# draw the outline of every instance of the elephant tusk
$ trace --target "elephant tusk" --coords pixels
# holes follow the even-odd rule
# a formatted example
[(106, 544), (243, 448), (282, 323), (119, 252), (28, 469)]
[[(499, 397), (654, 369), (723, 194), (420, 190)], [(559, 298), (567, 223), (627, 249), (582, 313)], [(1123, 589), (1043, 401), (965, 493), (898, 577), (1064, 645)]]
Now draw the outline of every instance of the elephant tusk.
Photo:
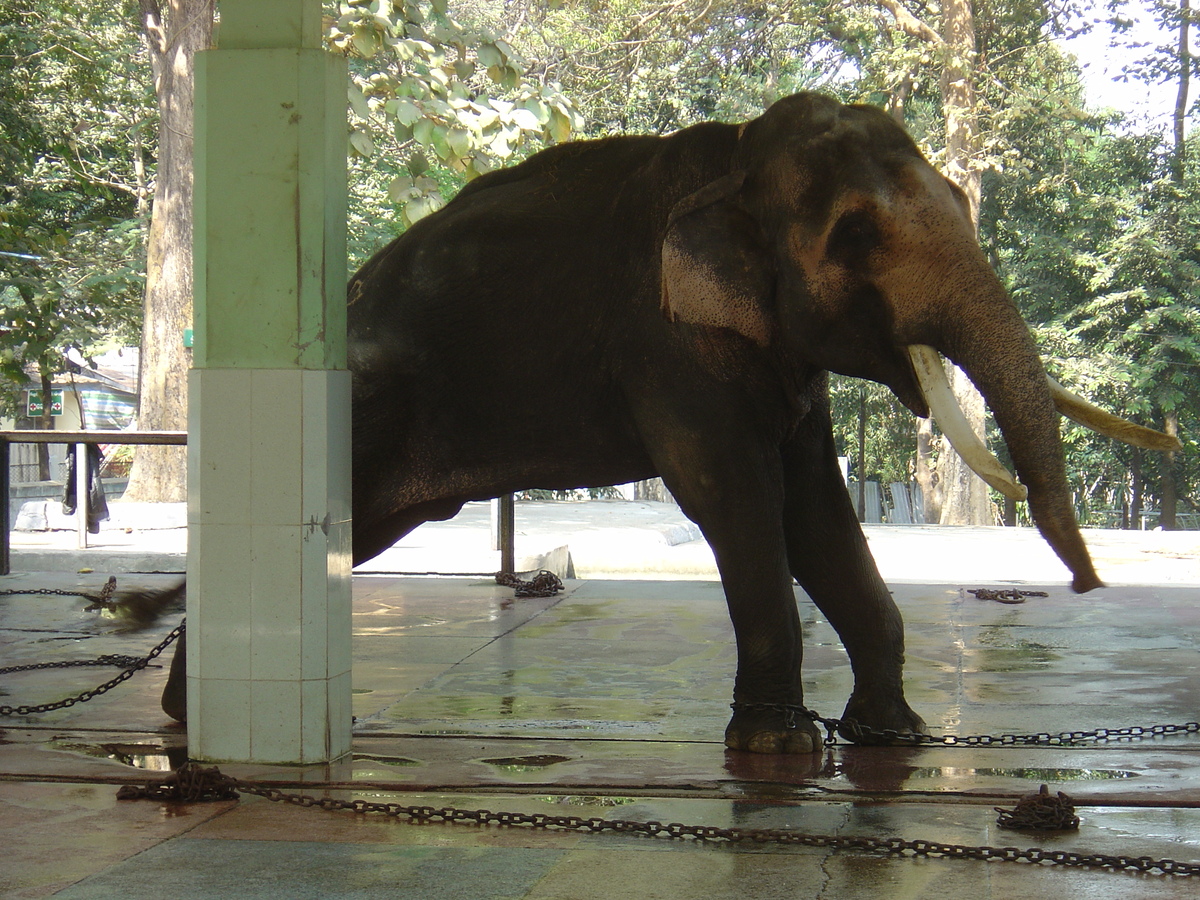
[(933, 417), (951, 445), (964, 461), (981, 479), (1007, 497), (1016, 500), (1026, 500), (1028, 492), (986, 447), (967, 421), (950, 387), (937, 350), (926, 345), (910, 345), (908, 350), (918, 382)]
[(1146, 449), (1167, 452), (1182, 450), (1182, 444), (1176, 437), (1127, 421), (1081, 398), (1047, 375), (1047, 380), (1056, 406), (1061, 414), (1092, 430), (1128, 444)]

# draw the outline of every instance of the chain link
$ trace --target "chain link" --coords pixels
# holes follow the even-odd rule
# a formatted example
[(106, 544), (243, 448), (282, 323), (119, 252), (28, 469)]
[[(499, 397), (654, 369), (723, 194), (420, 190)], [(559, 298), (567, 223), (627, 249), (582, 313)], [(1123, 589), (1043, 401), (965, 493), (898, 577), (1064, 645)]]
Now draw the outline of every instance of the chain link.
[(838, 730), (855, 738), (877, 738), (893, 744), (934, 745), (958, 747), (1055, 746), (1069, 746), (1088, 741), (1134, 741), (1171, 735), (1200, 733), (1200, 722), (1192, 722), (1108, 728), (1052, 733), (1046, 732), (1023, 734), (977, 735), (948, 735), (936, 736), (923, 733), (871, 728), (853, 720), (824, 717), (804, 706), (783, 704), (735, 704), (731, 708), (754, 708), (775, 710), (789, 715), (800, 714), (822, 725), (827, 731), (825, 746), (838, 744), (837, 735)]
[(553, 815), (374, 802), (361, 799), (347, 800), (293, 793), (226, 776), (217, 767), (205, 768), (187, 762), (179, 771), (160, 782), (122, 787), (118, 799), (152, 799), (171, 802), (234, 798), (243, 793), (286, 804), (332, 811), (349, 811), (359, 814), (378, 814), (419, 824), (434, 823), (484, 825), (598, 833), (638, 834), (673, 839), (807, 846), (832, 850), (896, 856), (1005, 861), (1182, 876), (1200, 875), (1200, 864), (1143, 856), (1113, 855), (1033, 848), (970, 846), (918, 840), (814, 834), (782, 829), (723, 828), (716, 826)]
[(1009, 604), (1017, 604), (1024, 603), (1026, 598), (1033, 597), (1048, 597), (1048, 592), (1011, 589), (988, 589), (971, 589), (967, 591), (980, 600), (989, 600)]
[(94, 660), (53, 662), (11, 667), (0, 670), (0, 674), (38, 669), (104, 665), (122, 665), (123, 671), (115, 677), (93, 689), (72, 697), (52, 703), (16, 706), (0, 705), (0, 716), (25, 715), (38, 714), (71, 707), (79, 703), (88, 701), (107, 692), (145, 668), (185, 631), (186, 618), (143, 658), (113, 655), (102, 656)]
[(496, 583), (504, 586), (513, 587), (516, 598), (541, 598), (553, 596), (564, 589), (562, 582), (555, 574), (546, 570), (541, 570), (533, 579), (528, 581), (519, 578), (512, 572), (498, 572), (495, 576)]
[(112, 609), (112, 598), (117, 586), (116, 576), (110, 576), (106, 583), (98, 594), (78, 589), (21, 588), (0, 590), (0, 596), (32, 595), (73, 596), (81, 597), (90, 601), (92, 605), (87, 607), (88, 611), (101, 608)]
[(1071, 798), (1061, 791), (1051, 796), (1047, 785), (1043, 784), (1038, 792), (1021, 799), (1012, 809), (993, 807), (999, 815), (997, 821), (999, 827), (1016, 830), (1058, 831), (1079, 829), (1080, 819), (1075, 813), (1075, 807)]

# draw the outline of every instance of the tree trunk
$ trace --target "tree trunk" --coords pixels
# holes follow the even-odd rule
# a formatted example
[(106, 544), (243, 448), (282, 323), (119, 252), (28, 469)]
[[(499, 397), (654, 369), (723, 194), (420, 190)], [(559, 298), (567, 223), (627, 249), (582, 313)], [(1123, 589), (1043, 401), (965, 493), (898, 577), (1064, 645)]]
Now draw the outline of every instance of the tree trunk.
[(1131, 494), (1129, 520), (1129, 528), (1133, 530), (1141, 529), (1141, 520), (1143, 505), (1142, 451), (1143, 450), (1134, 446), (1132, 450), (1131, 469)]
[[(975, 119), (976, 100), (972, 76), (976, 54), (973, 12), (970, 0), (948, 0), (943, 5), (943, 51), (946, 55), (941, 84), (947, 135), (945, 174), (963, 189), (970, 203), (973, 222), (977, 229), (981, 192), (981, 174), (973, 162), (978, 141)], [(936, 475), (943, 496), (939, 522), (944, 525), (989, 525), (994, 523), (987, 486), (973, 473), (943, 439)], [(984, 427), (986, 411), (983, 398), (966, 377), (955, 366), (950, 373), (950, 383), (968, 421), (981, 438), (986, 438)]]
[[(192, 197), (193, 55), (211, 45), (214, 0), (140, 0), (141, 24), (151, 60), (160, 117), (157, 171), (147, 252), (147, 278), (140, 363), (138, 425), (141, 430), (187, 430), (187, 375), (191, 353), (184, 348), (184, 332), (192, 323)], [(151, 502), (180, 501), (186, 499), (186, 452), (178, 447), (142, 447), (137, 450), (125, 499)]]
[(865, 386), (860, 386), (858, 427), (857, 432), (857, 505), (859, 522), (865, 522), (866, 468), (866, 422), (867, 414), (866, 391)]
[[(1160, 492), (1160, 514), (1159, 523), (1163, 530), (1177, 530), (1177, 507), (1178, 503), (1177, 484), (1175, 475), (1176, 451), (1163, 453), (1161, 464)], [(1173, 411), (1163, 416), (1163, 430), (1166, 434), (1177, 437), (1179, 429), (1179, 420), (1178, 413)]]
[(634, 483), (634, 499), (640, 501), (648, 501), (674, 503), (674, 499), (660, 477)]
[[(1189, 42), (1190, 18), (1190, 0), (1180, 0), (1180, 13), (1177, 49), (1178, 79), (1177, 95), (1173, 113), (1173, 127), (1174, 141), (1171, 172), (1172, 180), (1182, 193), (1187, 160), (1186, 145), (1186, 122), (1191, 66)], [(1178, 499), (1176, 476), (1176, 453), (1172, 451), (1164, 454), (1161, 464), (1161, 475), (1159, 485), (1160, 518), (1159, 523), (1163, 530), (1175, 530)], [(1164, 432), (1173, 436), (1178, 434), (1179, 420), (1177, 411), (1163, 411)], [(1178, 225), (1178, 205), (1171, 212), (1172, 225)]]
[(927, 417), (918, 421), (917, 428), (917, 438), (915, 478), (923, 498), (924, 520), (925, 524), (936, 524), (940, 522), (942, 503), (942, 490), (934, 456), (934, 449), (937, 438), (934, 432), (932, 419)]
[[(972, 81), (977, 55), (972, 0), (946, 0), (942, 5), (942, 34), (935, 31), (898, 0), (876, 0), (891, 15), (900, 30), (927, 43), (944, 57), (941, 85), (947, 137), (945, 172), (967, 195), (976, 229), (981, 195), (981, 174), (973, 163), (978, 143), (975, 89)], [(943, 438), (935, 471), (929, 467), (933, 437), (932, 426), (927, 422), (919, 426), (916, 475), (923, 494), (927, 522), (946, 524), (991, 524), (993, 519), (987, 486), (971, 472)], [(983, 438), (985, 406), (978, 390), (956, 369), (951, 369), (950, 383), (966, 416)], [(902, 83), (896, 93), (902, 99), (905, 87)]]
[[(44, 430), (50, 430), (54, 428), (54, 421), (52, 413), (52, 377), (44, 366), (40, 366), (39, 371), (42, 400), (42, 413), (40, 417), (39, 427)], [(41, 482), (52, 480), (49, 459), (49, 444), (37, 444), (38, 478)]]

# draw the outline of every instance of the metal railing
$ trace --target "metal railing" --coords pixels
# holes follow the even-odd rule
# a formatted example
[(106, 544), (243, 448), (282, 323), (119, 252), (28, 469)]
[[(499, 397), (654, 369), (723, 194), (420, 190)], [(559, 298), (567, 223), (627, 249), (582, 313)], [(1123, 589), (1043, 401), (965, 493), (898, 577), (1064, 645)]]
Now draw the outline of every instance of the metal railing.
[[(74, 445), (76, 455), (75, 480), (77, 526), (80, 537), (80, 549), (86, 549), (88, 477), (87, 444), (157, 445), (187, 445), (187, 433), (180, 431), (147, 431), (141, 432), (111, 431), (21, 430), (17, 431), (0, 431), (0, 521), (0, 575), (8, 575), (11, 571), (10, 548), (12, 523), (10, 519), (10, 444), (19, 443)], [(492, 519), (492, 548), (501, 551), (501, 571), (512, 572), (515, 567), (515, 531), (514, 496), (510, 493), (493, 500)]]
[(81, 537), (81, 547), (86, 547), (88, 480), (87, 444), (160, 445), (187, 445), (187, 433), (180, 431), (68, 431), (40, 430), (0, 431), (0, 497), (3, 501), (0, 505), (0, 575), (8, 575), (10, 571), (10, 539), (11, 527), (9, 502), (10, 488), (10, 444), (17, 443), (52, 444), (73, 444), (76, 455), (76, 515)]

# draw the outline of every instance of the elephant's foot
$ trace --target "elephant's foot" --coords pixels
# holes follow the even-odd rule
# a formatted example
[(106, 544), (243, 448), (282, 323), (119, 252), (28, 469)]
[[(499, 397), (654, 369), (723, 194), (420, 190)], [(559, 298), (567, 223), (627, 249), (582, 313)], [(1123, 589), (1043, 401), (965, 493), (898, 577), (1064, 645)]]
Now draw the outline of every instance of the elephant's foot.
[(726, 730), (724, 742), (729, 749), (768, 754), (807, 754), (821, 751), (824, 738), (815, 723), (801, 712), (799, 707), (779, 704), (738, 704), (734, 705), (734, 713)]
[[(911, 744), (913, 741), (874, 732), (894, 732), (899, 735), (918, 734), (928, 734), (927, 728), (922, 718), (910, 708), (902, 696), (893, 696), (884, 700), (877, 694), (867, 694), (856, 691), (851, 697), (841, 718), (844, 723), (849, 723), (837, 729), (840, 736), (854, 743), (864, 745), (880, 745)], [(871, 731), (864, 733), (852, 725), (862, 726)]]

